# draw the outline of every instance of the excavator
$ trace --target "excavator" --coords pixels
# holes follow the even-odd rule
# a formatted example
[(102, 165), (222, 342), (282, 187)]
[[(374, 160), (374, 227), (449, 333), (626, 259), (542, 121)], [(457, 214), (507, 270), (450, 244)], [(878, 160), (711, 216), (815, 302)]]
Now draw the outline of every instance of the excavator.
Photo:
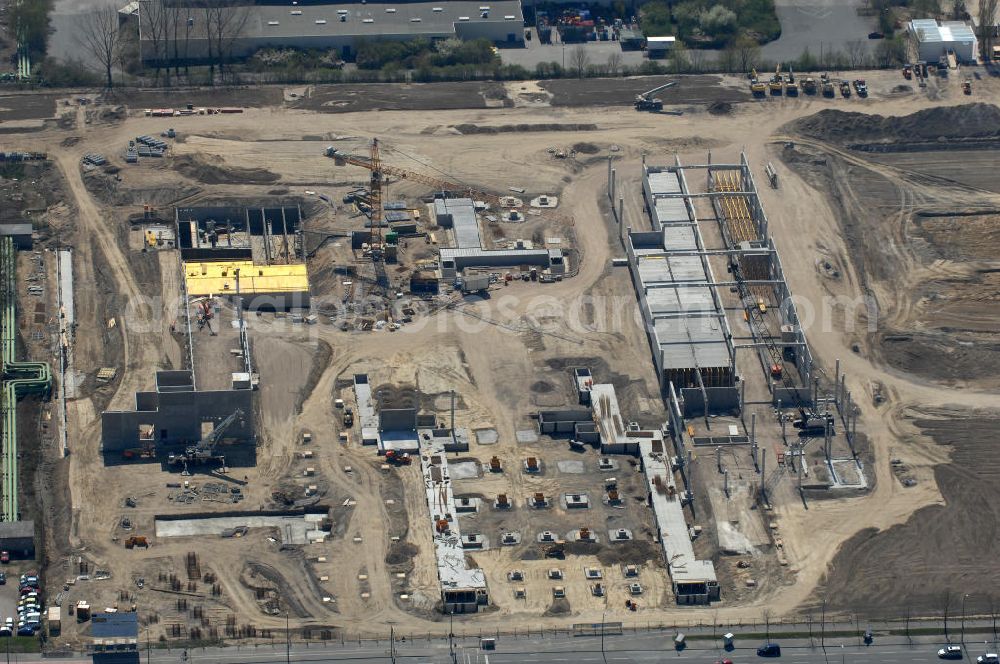
[(785, 89), (788, 97), (797, 97), (799, 92), (799, 87), (796, 81), (792, 67), (790, 65)]
[(219, 461), (225, 464), (225, 455), (217, 454), (215, 448), (221, 441), (226, 431), (238, 421), (242, 422), (245, 415), (242, 409), (238, 408), (214, 428), (212, 432), (195, 445), (187, 447), (183, 454), (170, 454), (167, 461), (171, 465), (182, 465), (186, 473), (189, 463), (204, 463), (212, 461)]
[(782, 95), (783, 83), (781, 72), (781, 66), (779, 63), (776, 67), (775, 73), (770, 80), (769, 84), (769, 88), (772, 95)]
[(677, 84), (675, 80), (637, 95), (634, 104), (635, 110), (640, 111), (658, 112), (662, 110), (664, 102), (652, 96), (659, 92)]
[(761, 97), (765, 96), (766, 88), (765, 84), (759, 80), (757, 69), (752, 67), (750, 75), (750, 88), (754, 97)]

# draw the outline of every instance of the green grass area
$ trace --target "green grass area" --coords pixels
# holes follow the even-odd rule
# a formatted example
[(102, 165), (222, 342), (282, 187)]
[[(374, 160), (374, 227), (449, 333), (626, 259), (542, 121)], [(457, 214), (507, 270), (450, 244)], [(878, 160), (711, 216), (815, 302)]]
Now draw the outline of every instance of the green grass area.
[(5, 652), (16, 653), (37, 653), (41, 652), (41, 648), (40, 639), (36, 636), (13, 636), (0, 639), (0, 646)]
[(780, 35), (781, 29), (774, 7), (774, 0), (651, 0), (640, 6), (640, 23), (646, 36), (676, 36), (690, 47), (718, 48), (741, 36), (746, 36), (760, 43), (772, 41)]

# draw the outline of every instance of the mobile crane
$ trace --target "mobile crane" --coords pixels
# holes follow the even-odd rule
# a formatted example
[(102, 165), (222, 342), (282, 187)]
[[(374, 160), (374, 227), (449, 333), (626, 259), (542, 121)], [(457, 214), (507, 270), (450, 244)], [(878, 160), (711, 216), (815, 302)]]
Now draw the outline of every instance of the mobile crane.
[(216, 453), (216, 447), (221, 441), (225, 433), (238, 421), (242, 422), (245, 414), (242, 409), (238, 408), (215, 427), (211, 433), (194, 445), (187, 447), (183, 454), (170, 454), (167, 461), (171, 465), (183, 465), (185, 472), (190, 463), (204, 463), (212, 461), (219, 461), (225, 464), (225, 456)]
[(637, 95), (634, 104), (635, 110), (640, 111), (658, 112), (662, 110), (664, 102), (652, 96), (659, 92), (677, 84), (675, 80)]

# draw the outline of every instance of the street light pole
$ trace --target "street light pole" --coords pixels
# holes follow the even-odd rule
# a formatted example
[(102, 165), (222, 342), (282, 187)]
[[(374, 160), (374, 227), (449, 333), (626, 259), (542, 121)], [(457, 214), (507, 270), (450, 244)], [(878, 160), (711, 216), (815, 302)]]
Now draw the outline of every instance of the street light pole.
[(967, 593), (963, 595), (962, 602), (961, 630), (961, 642), (964, 646), (965, 626), (965, 621), (966, 601), (970, 594)]
[(290, 632), (289, 615), (287, 609), (286, 611), (286, 663), (290, 664), (291, 661), (290, 656)]

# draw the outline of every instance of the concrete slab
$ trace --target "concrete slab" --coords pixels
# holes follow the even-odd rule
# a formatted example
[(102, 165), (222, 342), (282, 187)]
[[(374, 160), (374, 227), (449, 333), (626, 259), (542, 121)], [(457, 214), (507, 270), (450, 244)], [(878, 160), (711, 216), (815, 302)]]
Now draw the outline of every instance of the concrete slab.
[(559, 472), (567, 474), (581, 474), (585, 472), (585, 463), (581, 460), (565, 460), (556, 462)]
[(250, 528), (276, 528), (280, 533), (283, 544), (306, 544), (311, 541), (316, 541), (321, 531), (318, 531), (318, 525), (324, 518), (322, 514), (308, 514), (300, 516), (239, 516), (176, 520), (155, 520), (155, 533), (157, 537), (220, 536), (223, 531), (244, 526)]
[(494, 429), (476, 429), (474, 432), (476, 438), (476, 442), (481, 445), (491, 445), (498, 442), (498, 432)]
[(479, 465), (474, 462), (461, 462), (459, 463), (449, 464), (449, 469), (452, 480), (473, 479), (479, 476)]
[(527, 444), (531, 444), (538, 441), (538, 435), (536, 431), (532, 430), (520, 430), (516, 432), (516, 438), (518, 443)]

